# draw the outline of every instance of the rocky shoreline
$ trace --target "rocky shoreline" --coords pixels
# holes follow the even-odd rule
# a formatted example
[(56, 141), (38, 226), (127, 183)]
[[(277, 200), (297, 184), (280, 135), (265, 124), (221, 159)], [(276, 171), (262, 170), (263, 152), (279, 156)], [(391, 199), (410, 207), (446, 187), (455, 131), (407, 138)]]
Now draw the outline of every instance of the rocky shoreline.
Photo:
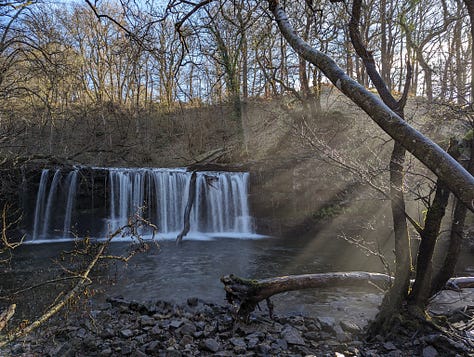
[(32, 335), (0, 351), (0, 356), (53, 356), (62, 357), (85, 356), (165, 356), (169, 357), (190, 356), (362, 356), (372, 357), (379, 356), (399, 357), (404, 356), (474, 356), (474, 350), (439, 333), (414, 335), (408, 330), (405, 336), (398, 334), (390, 342), (381, 338), (369, 343), (364, 341), (361, 328), (356, 321), (344, 320), (337, 322), (331, 318), (318, 318), (298, 316), (276, 317), (272, 320), (262, 312), (253, 314), (249, 323), (238, 322), (233, 319), (232, 307), (218, 305), (191, 298), (184, 304), (174, 304), (163, 301), (140, 303), (119, 298), (109, 298), (106, 303), (81, 306), (56, 317)]

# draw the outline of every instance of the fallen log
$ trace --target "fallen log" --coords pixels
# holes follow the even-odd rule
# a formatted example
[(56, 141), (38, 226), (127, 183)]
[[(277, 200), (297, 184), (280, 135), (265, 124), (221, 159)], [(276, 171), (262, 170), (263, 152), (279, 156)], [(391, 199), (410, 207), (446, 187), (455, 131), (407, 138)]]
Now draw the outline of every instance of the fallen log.
[[(272, 296), (284, 292), (313, 288), (344, 287), (351, 287), (351, 286), (376, 288), (384, 290), (388, 289), (393, 281), (393, 277), (385, 274), (365, 272), (334, 272), (327, 273), (295, 275), (256, 280), (241, 278), (231, 274), (221, 277), (221, 281), (224, 285), (224, 289), (226, 292), (226, 298), (229, 303), (236, 306), (236, 313), (238, 318), (247, 322), (251, 312), (253, 312), (259, 303), (265, 300), (268, 304), (270, 316), (272, 315), (273, 307), (269, 299)], [(451, 289), (474, 288), (474, 277), (451, 278), (446, 285), (445, 289)]]

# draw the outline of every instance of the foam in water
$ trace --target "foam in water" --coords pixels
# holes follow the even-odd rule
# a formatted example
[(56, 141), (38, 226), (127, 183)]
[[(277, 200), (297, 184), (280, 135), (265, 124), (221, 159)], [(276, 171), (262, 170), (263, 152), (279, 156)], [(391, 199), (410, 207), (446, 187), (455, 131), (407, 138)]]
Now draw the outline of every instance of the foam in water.
[[(102, 218), (93, 217), (102, 224), (98, 238), (126, 225), (132, 216), (138, 215), (157, 225), (159, 238), (172, 239), (182, 230), (184, 223), (184, 211), (187, 203), (190, 186), (191, 173), (181, 169), (143, 169), (109, 168), (108, 173), (104, 206), (108, 209)], [(253, 238), (260, 237), (254, 232), (248, 204), (248, 173), (236, 172), (198, 172), (196, 179), (196, 193), (190, 217), (190, 230), (187, 239), (211, 239), (216, 237)], [(79, 192), (84, 195), (80, 188), (79, 169), (65, 173), (60, 170), (51, 170), (45, 169), (42, 173), (37, 193), (32, 232), (30, 236), (30, 242), (59, 241), (71, 238), (72, 227), (80, 218), (81, 208), (76, 207)], [(146, 237), (150, 237), (150, 230), (140, 232)]]

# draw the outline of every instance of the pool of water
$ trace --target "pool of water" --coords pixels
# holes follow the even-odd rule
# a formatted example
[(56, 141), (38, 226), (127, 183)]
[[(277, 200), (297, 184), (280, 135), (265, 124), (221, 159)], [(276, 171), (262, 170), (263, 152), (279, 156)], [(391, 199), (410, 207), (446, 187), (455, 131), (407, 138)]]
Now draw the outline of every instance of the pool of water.
[[(121, 296), (127, 299), (142, 301), (161, 299), (176, 302), (184, 302), (190, 297), (196, 297), (212, 302), (225, 304), (225, 294), (219, 277), (230, 273), (247, 278), (262, 278), (286, 275), (338, 271), (367, 271), (384, 272), (378, 258), (365, 255), (361, 250), (345, 241), (330, 235), (320, 236), (311, 239), (282, 239), (278, 238), (242, 239), (185, 240), (179, 247), (169, 240), (158, 241), (159, 248), (152, 245), (148, 252), (138, 254), (127, 263), (113, 262), (103, 266), (94, 273), (94, 300), (103, 301), (106, 296)], [(366, 321), (374, 315), (381, 300), (381, 292), (339, 287), (283, 293), (273, 298), (276, 314), (305, 314)], [(61, 251), (73, 250), (74, 246), (71, 242), (26, 245), (18, 249), (10, 267), (4, 270), (0, 288), (4, 291), (13, 287), (17, 289), (29, 286), (38, 282), (67, 275), (68, 260), (61, 260), (57, 258)], [(60, 284), (49, 284), (20, 294), (19, 299), (23, 301), (25, 316), (29, 310), (39, 310), (43, 302), (55, 297), (55, 287), (60, 288)], [(130, 247), (128, 242), (111, 243), (110, 254), (126, 254)], [(468, 262), (473, 256), (465, 258)]]

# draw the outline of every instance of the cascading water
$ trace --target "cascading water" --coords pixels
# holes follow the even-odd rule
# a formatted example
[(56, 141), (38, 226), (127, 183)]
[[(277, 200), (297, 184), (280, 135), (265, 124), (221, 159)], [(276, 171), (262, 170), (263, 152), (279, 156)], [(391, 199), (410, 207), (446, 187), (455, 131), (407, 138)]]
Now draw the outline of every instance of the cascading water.
[[(64, 178), (62, 171), (58, 169), (51, 175), (52, 171), (45, 168), (42, 172), (37, 195), (31, 240), (42, 240), (59, 236), (63, 238), (70, 237), (71, 220), (77, 188), (77, 170), (72, 171)], [(63, 224), (58, 227), (58, 222)]]
[[(29, 240), (36, 241), (70, 239), (74, 231), (81, 235), (80, 227), (91, 236), (100, 238), (128, 223), (130, 217), (137, 215), (157, 225), (159, 237), (174, 238), (182, 230), (184, 223), (184, 213), (188, 198), (192, 173), (182, 169), (130, 169), (124, 168), (96, 169), (87, 175), (81, 175), (81, 168), (67, 172), (43, 169), (37, 192), (33, 224)], [(248, 173), (234, 172), (197, 172), (195, 199), (190, 217), (190, 237), (250, 237), (255, 236), (248, 203)], [(94, 185), (80, 183), (83, 178), (94, 176), (94, 172), (102, 173), (95, 184), (103, 190), (95, 200), (103, 199), (100, 207), (93, 203)]]

